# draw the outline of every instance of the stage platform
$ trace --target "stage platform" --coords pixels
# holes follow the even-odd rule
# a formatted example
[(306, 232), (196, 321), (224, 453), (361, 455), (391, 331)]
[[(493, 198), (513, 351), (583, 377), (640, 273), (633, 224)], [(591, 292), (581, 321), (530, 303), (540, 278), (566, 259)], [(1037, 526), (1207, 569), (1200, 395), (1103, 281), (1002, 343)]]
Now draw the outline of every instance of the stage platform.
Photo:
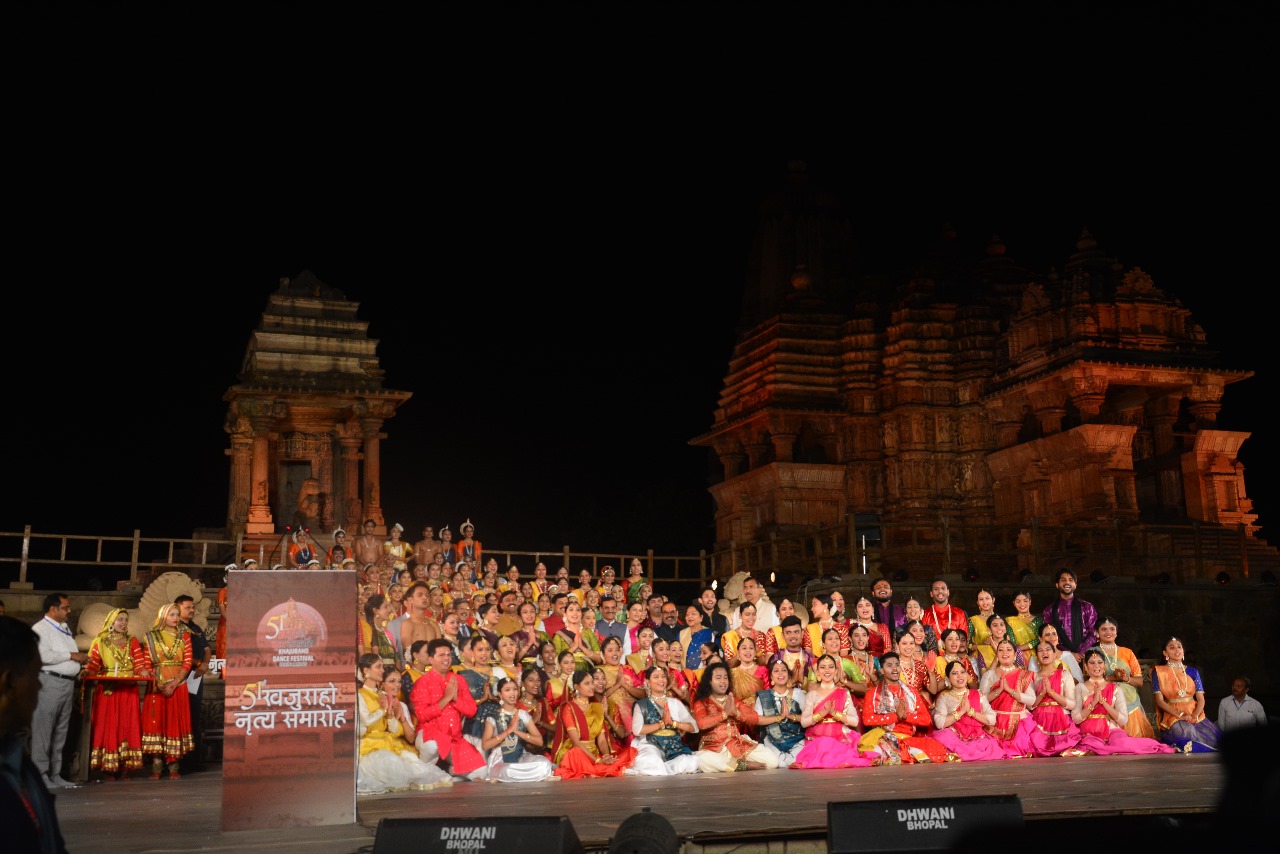
[(516, 784), (463, 783), (424, 793), (394, 793), (357, 799), (357, 824), (221, 832), (221, 772), (214, 770), (188, 775), (177, 781), (140, 779), (62, 790), (56, 798), (60, 822), (71, 854), (107, 851), (117, 854), (153, 854), (201, 851), (350, 853), (373, 852), (378, 824), (384, 818), (407, 819), (476, 818), (510, 816), (568, 817), (586, 852), (607, 851), (621, 822), (646, 807), (669, 821), (683, 843), (682, 852), (826, 852), (828, 805), (834, 802), (1017, 795), (1027, 827), (1043, 830), (1035, 839), (1086, 839), (1088, 828), (1142, 830), (1183, 827), (1189, 832), (1211, 829), (1228, 778), (1222, 754), (1137, 756), (1133, 757), (1081, 757), (819, 771), (783, 770), (660, 778), (643, 777)]

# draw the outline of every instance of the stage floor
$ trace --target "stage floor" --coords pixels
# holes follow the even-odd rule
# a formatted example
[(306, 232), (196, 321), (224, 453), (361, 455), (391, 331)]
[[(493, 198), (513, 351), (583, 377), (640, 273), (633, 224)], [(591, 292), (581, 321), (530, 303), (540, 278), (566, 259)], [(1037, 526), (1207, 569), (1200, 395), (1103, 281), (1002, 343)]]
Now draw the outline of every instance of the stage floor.
[(828, 804), (834, 802), (1006, 795), (1018, 795), (1026, 823), (1049, 829), (1067, 821), (1075, 834), (1089, 827), (1088, 817), (1116, 820), (1174, 816), (1204, 823), (1218, 807), (1226, 777), (1221, 756), (1213, 754), (1035, 759), (822, 771), (783, 770), (660, 778), (638, 777), (517, 784), (464, 783), (433, 791), (361, 797), (357, 801), (358, 824), (221, 832), (221, 774), (219, 769), (188, 775), (177, 781), (141, 779), (62, 790), (57, 799), (58, 816), (71, 854), (104, 851), (120, 854), (207, 851), (261, 851), (348, 854), (372, 852), (378, 823), (382, 818), (467, 818), (508, 816), (567, 816), (586, 851), (606, 851), (621, 821), (646, 807), (669, 820), (688, 851), (775, 851), (779, 842), (809, 843), (809, 850), (825, 850)]

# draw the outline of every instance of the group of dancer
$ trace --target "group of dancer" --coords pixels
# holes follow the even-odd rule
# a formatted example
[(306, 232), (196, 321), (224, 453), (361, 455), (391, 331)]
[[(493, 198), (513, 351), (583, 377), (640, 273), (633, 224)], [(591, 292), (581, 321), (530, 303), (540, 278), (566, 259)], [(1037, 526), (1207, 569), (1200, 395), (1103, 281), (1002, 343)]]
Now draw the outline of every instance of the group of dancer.
[[(180, 779), (179, 760), (195, 748), (187, 680), (193, 666), (193, 646), (178, 604), (161, 605), (155, 620), (141, 641), (129, 633), (129, 615), (123, 607), (111, 610), (90, 646), (84, 672), (93, 686), (89, 768), (99, 783), (128, 778), (150, 759), (150, 779), (161, 779), (167, 765), (168, 779)], [(146, 686), (145, 697), (139, 697), (142, 684)]]
[[(575, 601), (551, 638), (541, 631), (541, 620), (518, 639), (477, 628), (465, 636), (415, 642), (403, 673), (375, 651), (360, 657), (361, 793), (439, 786), (469, 780), (520, 782), (603, 776), (708, 773), (777, 768), (809, 769), (1063, 756), (1188, 753), (1215, 750), (1222, 733), (1206, 714), (1204, 685), (1178, 637), (1163, 644), (1164, 661), (1151, 674), (1157, 722), (1153, 728), (1137, 694), (1143, 678), (1134, 652), (1118, 645), (1116, 621), (1104, 617), (1097, 622), (1097, 643), (1079, 654), (1062, 649), (1055, 625), (988, 614), (978, 616), (987, 630), (975, 646), (962, 629), (949, 628), (930, 638), (908, 620), (894, 632), (841, 617), (830, 596), (814, 596), (807, 625), (785, 599), (776, 610), (781, 622), (766, 631), (753, 627), (758, 603), (747, 602), (734, 615), (739, 625), (719, 636), (698, 624), (696, 651), (685, 634), (660, 636), (653, 620), (629, 621), (626, 638), (594, 634), (579, 618)], [(882, 641), (874, 655), (868, 649), (872, 635)]]

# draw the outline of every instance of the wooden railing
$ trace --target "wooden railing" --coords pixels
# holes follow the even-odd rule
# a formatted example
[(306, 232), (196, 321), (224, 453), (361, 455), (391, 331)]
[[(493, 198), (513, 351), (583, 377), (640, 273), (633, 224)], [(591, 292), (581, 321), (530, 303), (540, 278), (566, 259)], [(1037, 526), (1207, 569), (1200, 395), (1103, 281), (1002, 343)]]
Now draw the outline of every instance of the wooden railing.
[[(611, 565), (622, 580), (633, 556), (644, 561), (647, 577), (690, 598), (705, 584), (745, 571), (772, 578), (775, 586), (792, 590), (805, 579), (841, 576), (896, 574), (904, 580), (954, 572), (994, 581), (1044, 573), (1065, 562), (1081, 562), (1108, 575), (1181, 580), (1212, 577), (1224, 571), (1241, 580), (1280, 569), (1280, 555), (1264, 541), (1247, 536), (1243, 526), (1114, 524), (1109, 526), (960, 526), (948, 520), (857, 524), (851, 516), (847, 524), (822, 527), (694, 555), (662, 555), (650, 550), (626, 553), (576, 552), (569, 546), (547, 551), (486, 549), (486, 557), (496, 557), (502, 570), (515, 563), (528, 578), (536, 561), (545, 561), (552, 575), (562, 565), (570, 569), (572, 579), (585, 567), (596, 577), (603, 566)], [(30, 589), (38, 580), (44, 588), (98, 589), (103, 572), (136, 584), (143, 569), (174, 569), (213, 576), (242, 555), (242, 541), (216, 538), (147, 538), (136, 530), (128, 537), (39, 533), (26, 526), (22, 532), (0, 532), (0, 581), (7, 580), (11, 588)]]
[[(194, 575), (217, 575), (229, 562), (238, 561), (244, 553), (242, 540), (207, 538), (147, 538), (136, 529), (131, 536), (78, 535), (35, 532), (29, 525), (20, 532), (0, 532), (0, 581), (7, 581), (10, 588), (29, 589), (37, 585), (50, 589), (95, 589), (94, 579), (101, 583), (105, 574), (112, 585), (120, 581), (138, 583), (143, 570), (159, 568), (189, 572)], [(613, 565), (619, 580), (625, 578), (632, 557), (639, 557), (646, 567), (646, 576), (685, 591), (700, 587), (709, 576), (707, 555), (660, 555), (651, 549), (640, 552), (613, 554), (574, 551), (569, 545), (555, 550), (530, 551), (487, 549), (484, 557), (496, 557), (502, 570), (515, 563), (524, 576), (531, 577), (535, 561), (545, 561), (552, 576), (561, 565), (569, 567), (574, 582), (580, 569), (587, 568), (596, 576), (604, 565)], [(257, 559), (265, 567), (271, 556), (264, 554)]]

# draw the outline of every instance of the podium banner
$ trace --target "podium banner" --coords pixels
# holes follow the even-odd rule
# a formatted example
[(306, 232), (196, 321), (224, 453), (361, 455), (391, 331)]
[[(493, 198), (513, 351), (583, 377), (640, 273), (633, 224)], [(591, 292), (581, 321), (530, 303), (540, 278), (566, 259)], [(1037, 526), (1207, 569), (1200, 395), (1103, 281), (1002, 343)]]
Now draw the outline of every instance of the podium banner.
[(304, 570), (272, 572), (233, 570), (228, 573), (227, 648), (223, 675), (225, 686), (222, 810), (222, 831), (355, 823), (355, 800), (356, 595), (357, 583), (355, 571)]

